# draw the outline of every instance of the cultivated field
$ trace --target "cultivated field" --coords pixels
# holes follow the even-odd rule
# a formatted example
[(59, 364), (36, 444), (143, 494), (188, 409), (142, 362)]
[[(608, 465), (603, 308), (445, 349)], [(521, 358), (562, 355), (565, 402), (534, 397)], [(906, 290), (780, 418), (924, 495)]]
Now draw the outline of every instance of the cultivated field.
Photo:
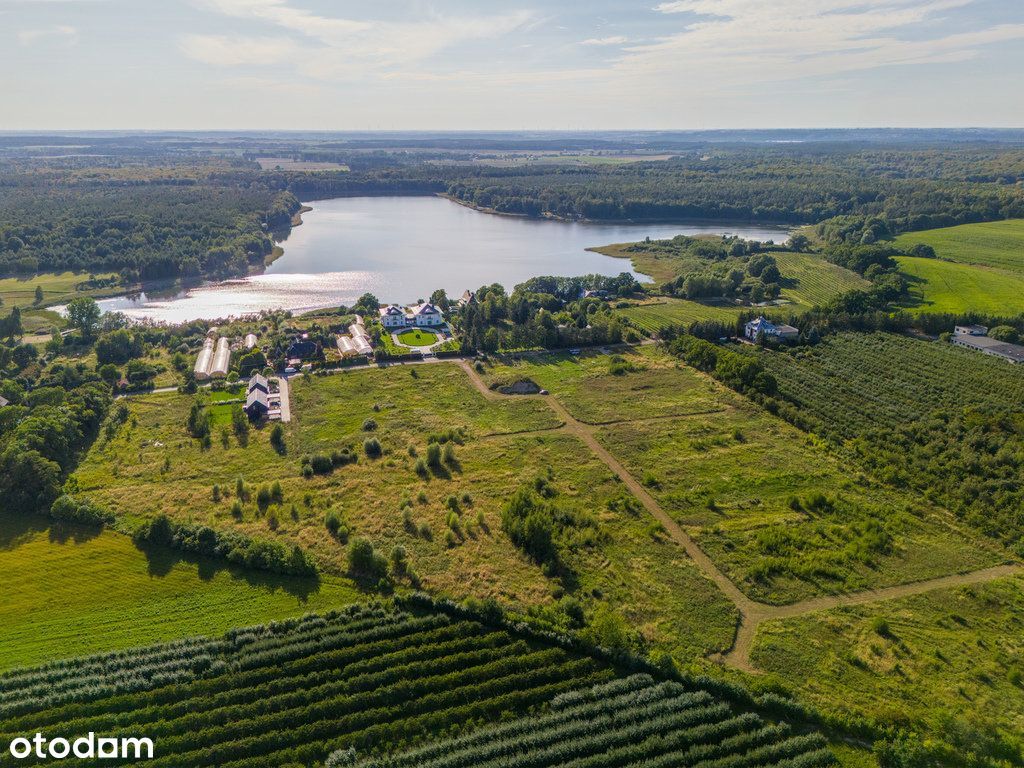
[(930, 245), (939, 258), (967, 264), (973, 264), (994, 267), (1024, 275), (1024, 220), (1020, 219), (1007, 220), (972, 224), (907, 233), (897, 237), (895, 242), (898, 247), (907, 248), (919, 243)]
[[(270, 625), (233, 630), (221, 637), (193, 639), (15, 672), (0, 677), (0, 734), (9, 740), (31, 728), (46, 728), (49, 738), (93, 732), (110, 736), (145, 734), (157, 744), (154, 768), (186, 768), (217, 765), (226, 768), (276, 768), (330, 761), (330, 765), (352, 765), (360, 758), (383, 758), (363, 765), (470, 766), (504, 765), (518, 751), (531, 746), (529, 766), (563, 765), (572, 756), (611, 768), (656, 764), (810, 768), (834, 763), (819, 734), (794, 735), (787, 726), (769, 725), (755, 714), (742, 712), (694, 683), (659, 682), (647, 674), (627, 677), (603, 661), (469, 618), (423, 609), (371, 605)], [(384, 755), (415, 746), (417, 750), (391, 759)]]
[(958, 313), (977, 312), (1000, 316), (1013, 315), (1024, 311), (1024, 272), (917, 257), (897, 257), (900, 268), (911, 280), (910, 292), (913, 300), (908, 309), (913, 312)]
[(755, 663), (824, 710), (866, 716), (880, 723), (910, 723), (939, 735), (960, 756), (973, 752), (1005, 755), (1012, 765), (1021, 748), (1024, 726), (1024, 579), (1016, 577), (979, 585), (939, 591), (893, 601), (839, 609), (761, 625), (752, 654)]
[(139, 551), (127, 536), (64, 525), (51, 526), (43, 519), (16, 520), (0, 514), (0, 570), (4, 575), (4, 597), (0, 604), (0, 669), (46, 661), (72, 654), (88, 654), (200, 634), (218, 634), (234, 626), (284, 618), (349, 603), (359, 594), (353, 587), (334, 577), (322, 577), (319, 582), (241, 571), (218, 561), (183, 560), (172, 551)]

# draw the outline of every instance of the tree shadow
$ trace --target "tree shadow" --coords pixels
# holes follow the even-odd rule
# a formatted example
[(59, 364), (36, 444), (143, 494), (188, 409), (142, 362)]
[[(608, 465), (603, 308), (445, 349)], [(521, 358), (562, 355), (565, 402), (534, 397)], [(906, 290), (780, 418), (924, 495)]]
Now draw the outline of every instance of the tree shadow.
[(308, 602), (309, 598), (319, 592), (321, 585), (319, 576), (305, 577), (291, 576), (253, 569), (229, 563), (221, 559), (195, 555), (168, 547), (136, 542), (136, 547), (146, 557), (148, 574), (156, 578), (163, 578), (169, 575), (175, 567), (183, 564), (196, 567), (199, 579), (204, 582), (209, 582), (225, 571), (231, 578), (245, 581), (250, 587), (261, 588), (273, 592), (280, 590), (302, 602)]
[(13, 550), (30, 541), (50, 527), (52, 521), (48, 518), (36, 515), (23, 515), (4, 511), (0, 511), (0, 550)]
[(100, 536), (104, 529), (99, 526), (86, 526), (73, 524), (55, 520), (51, 525), (49, 531), (49, 542), (59, 544), (65, 544), (69, 543), (78, 544), (86, 543)]

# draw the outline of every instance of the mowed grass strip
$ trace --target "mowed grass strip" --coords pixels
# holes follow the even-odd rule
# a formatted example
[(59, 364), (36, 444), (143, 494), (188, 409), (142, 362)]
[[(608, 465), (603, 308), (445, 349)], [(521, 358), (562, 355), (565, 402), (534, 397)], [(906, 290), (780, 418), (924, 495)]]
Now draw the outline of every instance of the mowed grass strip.
[(912, 301), (906, 309), (915, 313), (954, 313), (977, 312), (1000, 316), (1009, 316), (1024, 312), (1024, 273), (984, 266), (964, 264), (937, 259), (913, 257), (896, 257), (901, 271), (909, 277)]
[(1024, 276), (1024, 219), (1011, 219), (1002, 221), (978, 223), (906, 233), (898, 236), (894, 242), (898, 247), (909, 249), (919, 243), (931, 246), (939, 258), (967, 264), (982, 265), (1004, 269)]
[(0, 513), (0, 570), (4, 575), (4, 597), (0, 604), (0, 669), (34, 664), (61, 657), (114, 650), (187, 636), (221, 633), (234, 626), (269, 621), (342, 605), (358, 598), (358, 591), (343, 580), (326, 576), (317, 584), (309, 580), (285, 578), (225, 568), (223, 563), (184, 561), (171, 551), (144, 554), (124, 535), (61, 525), (53, 528), (43, 519), (16, 519)]
[(911, 722), (948, 741), (962, 753), (978, 749), (971, 732), (1020, 746), (1024, 711), (1024, 578), (1014, 577), (985, 584), (941, 590), (902, 599), (820, 612), (797, 618), (765, 622), (758, 631), (751, 657), (755, 664), (825, 711), (869, 717), (883, 724)]

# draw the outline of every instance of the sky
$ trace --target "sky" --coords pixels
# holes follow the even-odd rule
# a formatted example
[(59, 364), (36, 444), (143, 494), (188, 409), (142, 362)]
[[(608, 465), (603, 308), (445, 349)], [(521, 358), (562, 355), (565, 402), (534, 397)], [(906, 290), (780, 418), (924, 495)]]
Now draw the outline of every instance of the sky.
[(502, 0), (375, 0), (0, 0), (0, 130), (197, 129), (391, 130), (670, 129), (825, 127), (1024, 127), (1024, 0)]

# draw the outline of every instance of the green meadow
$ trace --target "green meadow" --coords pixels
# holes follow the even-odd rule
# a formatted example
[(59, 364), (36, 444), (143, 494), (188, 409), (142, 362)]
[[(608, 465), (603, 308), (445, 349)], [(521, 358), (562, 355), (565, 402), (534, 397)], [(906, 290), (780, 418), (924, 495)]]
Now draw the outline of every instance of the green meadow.
[(1012, 577), (984, 584), (940, 590), (912, 597), (861, 606), (840, 608), (762, 624), (756, 638), (751, 658), (757, 666), (825, 711), (869, 717), (882, 724), (915, 725), (942, 738), (960, 755), (975, 751), (999, 754), (999, 743), (1022, 746), (1024, 715), (1024, 578)]
[(906, 233), (898, 236), (895, 241), (897, 246), (908, 249), (919, 243), (928, 245), (935, 249), (937, 257), (965, 264), (973, 264), (999, 268), (1024, 276), (1024, 219), (1012, 219), (1000, 221), (978, 223)]
[(913, 312), (960, 313), (973, 311), (1000, 316), (1013, 315), (1024, 311), (1024, 272), (1012, 272), (1008, 270), (919, 257), (897, 257), (900, 268), (911, 280), (910, 290), (913, 301), (909, 308)]
[(0, 603), (0, 669), (39, 663), (47, 660), (154, 643), (184, 636), (218, 634), (236, 626), (259, 623), (336, 607), (357, 599), (360, 593), (345, 580), (327, 576), (316, 581), (240, 571), (215, 561), (181, 559), (174, 551), (140, 551), (126, 535), (51, 523), (42, 518), (16, 519), (0, 513), (0, 570), (4, 575), (4, 596)]

